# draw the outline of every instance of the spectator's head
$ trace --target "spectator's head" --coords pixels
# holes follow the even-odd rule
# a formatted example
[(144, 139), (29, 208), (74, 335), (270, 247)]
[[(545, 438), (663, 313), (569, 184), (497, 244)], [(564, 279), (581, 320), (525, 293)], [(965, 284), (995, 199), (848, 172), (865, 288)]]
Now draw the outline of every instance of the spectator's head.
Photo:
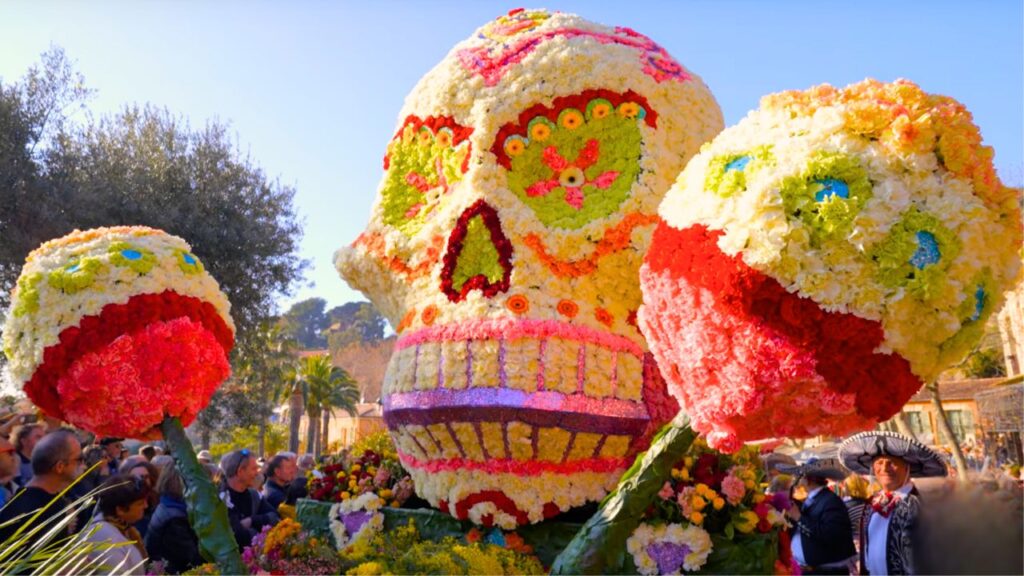
[(5, 438), (0, 437), (0, 482), (5, 482), (17, 475), (19, 468), (19, 460), (16, 455), (16, 448), (10, 441)]
[(31, 457), (34, 448), (45, 434), (43, 426), (39, 424), (31, 423), (33, 424), (24, 424), (20, 426), (15, 430), (13, 435), (15, 448), (18, 452), (27, 457)]
[(120, 462), (117, 473), (122, 474), (128, 474), (131, 469), (141, 462), (148, 462), (144, 456), (140, 455), (132, 455)]
[(65, 486), (70, 485), (77, 476), (82, 467), (83, 461), (81, 447), (77, 438), (74, 433), (68, 430), (60, 429), (46, 435), (37, 442), (33, 450), (31, 458), (33, 473), (38, 478), (51, 480)]
[(235, 490), (246, 488), (255, 487), (259, 473), (259, 466), (255, 456), (249, 449), (241, 449), (229, 453), (221, 459), (221, 468), (225, 477)]
[(311, 470), (315, 467), (315, 460), (312, 454), (305, 454), (298, 458), (297, 465), (299, 470), (303, 473), (307, 472)]
[(131, 462), (129, 466), (122, 465), (118, 473), (125, 474), (144, 480), (151, 489), (154, 489), (159, 475), (159, 470), (152, 463), (143, 459), (137, 461)]
[(139, 454), (145, 457), (147, 461), (152, 461), (157, 454), (157, 448), (151, 445), (145, 445), (139, 448)]
[(793, 477), (784, 473), (780, 473), (773, 478), (772, 478), (767, 489), (767, 493), (771, 494), (780, 493), (788, 494), (793, 484)]
[(209, 450), (200, 450), (197, 455), (197, 459), (200, 463), (204, 464), (208, 464), (212, 463), (212, 456)]
[(162, 471), (166, 467), (174, 464), (174, 460), (172, 456), (165, 454), (157, 454), (153, 459), (151, 463), (155, 466)]
[(115, 519), (126, 524), (133, 524), (143, 518), (147, 507), (150, 488), (139, 478), (118, 474), (107, 479), (101, 486), (101, 491), (97, 506), (103, 516), (109, 519)]
[(212, 463), (202, 463), (203, 467), (209, 476), (210, 480), (216, 485), (220, 483), (222, 475), (221, 470), (218, 466)]
[(264, 474), (267, 480), (271, 480), (280, 486), (283, 486), (293, 481), (297, 472), (297, 467), (293, 458), (283, 454), (279, 454), (271, 458), (266, 465)]
[(164, 467), (161, 472), (157, 485), (157, 490), (160, 496), (166, 496), (178, 500), (183, 500), (184, 496), (184, 484), (181, 475), (176, 465), (172, 464)]
[(107, 437), (100, 440), (99, 445), (104, 447), (110, 460), (118, 460), (122, 458), (123, 444), (123, 438)]
[(102, 460), (103, 464), (99, 465), (94, 472), (98, 476), (108, 476), (110, 472), (109, 466), (107, 466), (108, 459), (106, 451), (103, 447), (94, 445), (86, 447), (83, 451), (83, 461), (86, 469), (91, 468)]
[(807, 475), (803, 477), (803, 480), (808, 489), (811, 490), (821, 487), (826, 487), (828, 484), (828, 479), (822, 476)]
[(872, 462), (872, 471), (875, 478), (883, 490), (887, 492), (892, 492), (900, 488), (910, 480), (910, 468), (906, 461), (902, 458), (885, 454), (883, 454), (874, 458)]

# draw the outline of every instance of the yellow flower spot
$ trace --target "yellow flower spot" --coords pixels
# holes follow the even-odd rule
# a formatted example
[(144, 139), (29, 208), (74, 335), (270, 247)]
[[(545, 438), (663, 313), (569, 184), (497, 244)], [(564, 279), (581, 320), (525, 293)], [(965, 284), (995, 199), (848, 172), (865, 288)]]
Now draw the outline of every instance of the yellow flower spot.
[(680, 477), (680, 470), (673, 468), (671, 471), (671, 478), (675, 479), (679, 479)]
[(398, 508), (400, 505), (401, 504), (397, 501), (399, 500), (393, 500), (390, 502), (390, 506), (394, 508)]
[(350, 493), (346, 491), (341, 493), (341, 499), (344, 500), (351, 498), (351, 494)]
[(418, 134), (418, 139), (421, 144), (429, 144), (432, 138), (432, 134), (428, 128), (424, 127)]
[(716, 497), (713, 501), (713, 508), (716, 510), (720, 510), (724, 507), (725, 503), (724, 499), (720, 497)]
[(679, 474), (679, 478), (682, 480), (686, 481), (690, 479), (690, 477), (688, 469), (683, 468), (685, 469), (680, 470)]
[(543, 141), (547, 140), (551, 133), (550, 127), (545, 122), (537, 122), (530, 130), (530, 137), (538, 141)]
[(705, 499), (700, 496), (694, 496), (691, 501), (691, 504), (694, 509), (698, 511), (702, 510), (706, 507), (707, 503)]
[(619, 106), (618, 111), (620, 115), (626, 118), (635, 118), (639, 115), (640, 111), (640, 107), (637, 103), (631, 102), (625, 102)]
[(584, 123), (583, 115), (578, 111), (574, 109), (568, 109), (563, 111), (559, 117), (559, 124), (564, 128), (571, 130), (578, 128)]
[(753, 502), (756, 504), (760, 503), (765, 500), (765, 496), (762, 494), (755, 494), (753, 497)]
[(704, 517), (703, 513), (698, 512), (693, 512), (690, 517), (690, 521), (695, 524), (699, 525), (703, 523)]
[(609, 105), (602, 103), (593, 106), (591, 113), (592, 117), (598, 119), (604, 118), (610, 113), (611, 109)]
[(692, 467), (694, 462), (692, 457), (688, 456), (684, 458), (684, 466), (688, 469)]
[(504, 147), (506, 153), (510, 156), (517, 156), (522, 154), (525, 150), (525, 142), (520, 138), (515, 138), (511, 137), (506, 140)]
[(351, 471), (353, 472), (357, 472), (361, 470), (361, 465), (357, 464), (355, 464), (351, 467)]
[(392, 491), (388, 489), (384, 489), (379, 492), (380, 499), (381, 498), (385, 500), (389, 499), (392, 495)]
[(446, 131), (442, 131), (437, 134), (436, 141), (437, 143), (444, 147), (449, 147), (452, 142), (452, 136), (450, 132)]

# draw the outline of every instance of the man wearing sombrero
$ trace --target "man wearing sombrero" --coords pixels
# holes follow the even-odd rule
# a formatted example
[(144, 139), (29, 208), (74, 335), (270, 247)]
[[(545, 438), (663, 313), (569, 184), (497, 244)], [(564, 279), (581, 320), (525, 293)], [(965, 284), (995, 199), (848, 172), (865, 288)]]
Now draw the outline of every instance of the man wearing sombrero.
[(871, 505), (862, 519), (860, 530), (861, 548), (861, 573), (876, 576), (891, 574), (915, 574), (912, 545), (921, 505), (919, 493), (911, 480), (912, 477), (947, 476), (947, 468), (940, 456), (926, 446), (917, 441), (897, 433), (882, 431), (868, 431), (851, 436), (840, 445), (838, 455), (844, 466), (856, 473), (873, 475), (882, 489), (872, 497)]
[(793, 557), (800, 566), (801, 574), (836, 575), (848, 575), (856, 553), (854, 546), (852, 529), (846, 506), (841, 498), (827, 488), (828, 480), (842, 481), (847, 474), (835, 458), (821, 460), (813, 459), (801, 466), (778, 466), (780, 472), (798, 476), (808, 493), (801, 507), (794, 506), (788, 514), (795, 522), (790, 546)]

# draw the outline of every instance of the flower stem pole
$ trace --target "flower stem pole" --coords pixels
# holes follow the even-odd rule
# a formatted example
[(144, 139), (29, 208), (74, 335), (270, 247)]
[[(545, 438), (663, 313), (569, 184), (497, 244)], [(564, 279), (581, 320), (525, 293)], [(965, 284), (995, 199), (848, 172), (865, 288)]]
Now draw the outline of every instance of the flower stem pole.
[(620, 573), (625, 560), (627, 540), (640, 523), (645, 513), (666, 481), (670, 479), (672, 467), (685, 456), (697, 434), (690, 428), (688, 416), (681, 412), (672, 423), (668, 424), (655, 436), (649, 449), (638, 456), (632, 467), (623, 475), (616, 489), (603, 500), (599, 509), (579, 531), (562, 553), (556, 558), (550, 574), (585, 574)]
[(218, 496), (217, 491), (204, 467), (199, 464), (193, 447), (179, 419), (175, 417), (166, 417), (160, 425), (166, 443), (176, 462), (185, 483), (185, 497), (188, 507), (189, 521), (199, 540), (200, 553), (208, 560), (215, 561), (221, 574), (247, 574), (246, 568), (243, 563), (228, 519), (227, 508)]

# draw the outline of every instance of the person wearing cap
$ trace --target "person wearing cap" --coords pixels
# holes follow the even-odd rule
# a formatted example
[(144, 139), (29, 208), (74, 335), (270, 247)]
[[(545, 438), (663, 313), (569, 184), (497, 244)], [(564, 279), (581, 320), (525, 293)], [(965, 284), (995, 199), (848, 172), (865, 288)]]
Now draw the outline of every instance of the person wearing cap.
[(254, 488), (260, 471), (256, 456), (249, 449), (241, 449), (229, 453), (221, 459), (221, 468), (224, 475), (223, 490), (220, 496), (227, 506), (229, 521), (240, 549), (250, 545), (253, 537), (261, 532), (264, 526), (272, 526), (280, 522), (280, 516)]
[(794, 560), (799, 564), (802, 574), (843, 575), (849, 574), (851, 565), (856, 556), (853, 533), (846, 507), (841, 498), (827, 488), (829, 479), (840, 481), (847, 475), (835, 459), (822, 460), (813, 459), (801, 466), (779, 466), (779, 472), (798, 476), (808, 495), (801, 506), (793, 505), (788, 514), (795, 523), (793, 529), (790, 545)]
[(913, 543), (916, 537), (921, 506), (920, 494), (912, 482), (911, 477), (938, 477), (947, 475), (947, 468), (940, 456), (926, 446), (915, 440), (897, 433), (885, 431), (871, 431), (857, 434), (843, 441), (839, 448), (839, 456), (845, 467), (856, 473), (873, 475), (881, 489), (872, 497), (870, 506), (862, 518), (859, 537), (861, 573), (876, 576), (892, 574), (915, 574)]
[(122, 462), (123, 442), (124, 438), (106, 437), (99, 440), (99, 445), (103, 447), (106, 451), (108, 462), (108, 466), (111, 475), (116, 475)]
[(213, 459), (210, 450), (200, 450), (197, 454), (197, 460), (202, 464), (211, 464)]

